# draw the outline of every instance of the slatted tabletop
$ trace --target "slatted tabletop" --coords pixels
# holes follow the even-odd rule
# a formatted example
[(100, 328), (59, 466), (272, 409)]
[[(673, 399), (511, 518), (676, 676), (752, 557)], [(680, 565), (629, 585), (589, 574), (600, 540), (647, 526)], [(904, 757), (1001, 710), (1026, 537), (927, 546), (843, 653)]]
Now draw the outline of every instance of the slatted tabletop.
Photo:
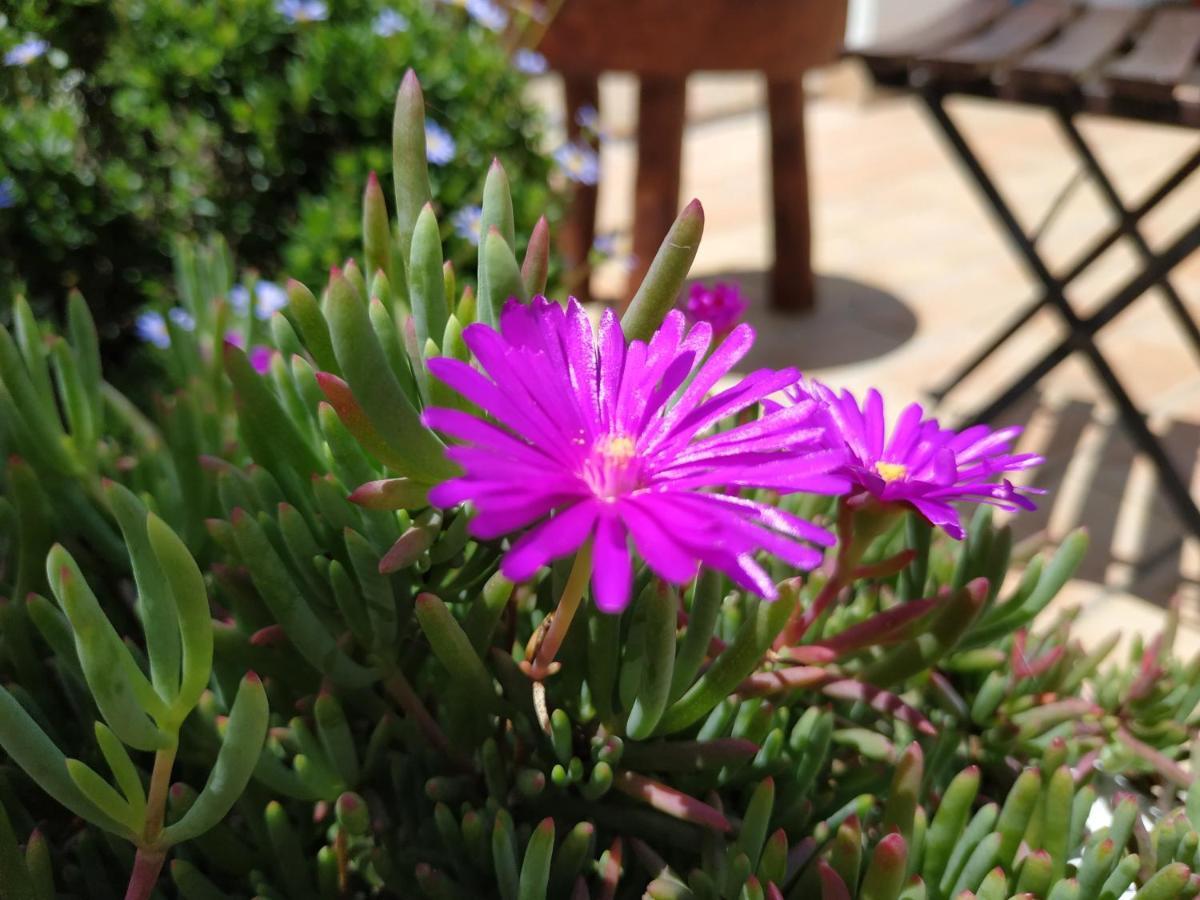
[(948, 92), (958, 91), (1042, 104), (1074, 105), (1087, 111), (1200, 126), (1200, 8), (1172, 4), (1143, 9), (1086, 6), (1066, 0), (1033, 0), (1015, 5), (1005, 0), (970, 0), (914, 34), (856, 51), (879, 81), (890, 84), (934, 85)]

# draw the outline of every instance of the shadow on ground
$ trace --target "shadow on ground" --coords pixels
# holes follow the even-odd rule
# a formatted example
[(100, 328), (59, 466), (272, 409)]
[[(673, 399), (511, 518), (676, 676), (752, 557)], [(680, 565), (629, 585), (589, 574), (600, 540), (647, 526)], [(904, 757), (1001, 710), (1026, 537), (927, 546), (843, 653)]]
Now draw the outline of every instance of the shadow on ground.
[[(1029, 425), (1041, 434), (1038, 443), (1047, 460), (1028, 483), (1047, 490), (1036, 512), (1022, 514), (1011, 520), (1017, 540), (1042, 536), (1055, 544), (1077, 526), (1087, 527), (1092, 542), (1077, 577), (1110, 586), (1164, 607), (1178, 591), (1191, 596), (1193, 607), (1200, 598), (1195, 539), (1188, 534), (1148, 462), (1140, 456), (1109, 408), (1075, 400), (1056, 402), (1037, 395), (1027, 398), (995, 423)], [(1170, 420), (1157, 429), (1161, 442), (1185, 481), (1196, 483), (1197, 458), (1200, 453), (1200, 424)]]
[(721, 280), (738, 283), (750, 304), (745, 318), (757, 331), (755, 346), (739, 369), (792, 364), (808, 369), (824, 368), (875, 359), (898, 348), (912, 337), (917, 327), (916, 315), (898, 297), (870, 284), (837, 275), (817, 276), (817, 298), (815, 309), (804, 313), (784, 314), (771, 311), (768, 304), (770, 282), (769, 273), (758, 271), (727, 271), (709, 274), (694, 280), (710, 284)]

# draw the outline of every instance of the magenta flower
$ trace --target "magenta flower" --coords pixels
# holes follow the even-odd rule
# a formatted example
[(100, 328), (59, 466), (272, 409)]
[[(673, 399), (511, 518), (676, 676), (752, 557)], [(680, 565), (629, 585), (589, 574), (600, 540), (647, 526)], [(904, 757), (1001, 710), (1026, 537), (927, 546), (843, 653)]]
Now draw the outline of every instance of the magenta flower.
[(822, 383), (800, 381), (786, 392), (793, 402), (808, 403), (815, 400), (823, 406), (829, 419), (828, 446), (846, 450), (846, 462), (841, 471), (857, 486), (857, 492), (871, 495), (882, 503), (906, 504), (957, 540), (966, 535), (953, 502), (985, 502), (1007, 510), (1037, 508), (1025, 494), (1041, 494), (1041, 489), (1014, 486), (1008, 479), (996, 480), (996, 476), (1037, 466), (1045, 460), (1033, 453), (1013, 454), (1008, 451), (1022, 429), (1016, 426), (993, 431), (986, 425), (974, 425), (960, 432), (942, 428), (936, 419), (926, 419), (921, 404), (911, 403), (901, 413), (887, 437), (883, 401), (878, 391), (870, 389), (862, 406), (848, 390), (838, 394)]
[(256, 345), (249, 351), (249, 360), (253, 368), (260, 374), (265, 374), (270, 371), (271, 364), (276, 351), (269, 347), (261, 345)]
[(429, 360), (430, 372), (491, 416), (486, 419), (451, 409), (427, 408), (426, 423), (462, 443), (447, 451), (465, 472), (430, 491), (430, 501), (442, 508), (469, 501), (478, 509), (470, 530), (480, 539), (493, 539), (530, 529), (514, 540), (501, 565), (506, 578), (526, 580), (541, 566), (592, 541), (594, 598), (602, 611), (619, 612), (629, 601), (633, 572), (629, 541), (655, 574), (675, 584), (691, 580), (699, 563), (724, 572), (737, 584), (773, 599), (777, 590), (754, 556), (764, 549), (797, 566), (811, 569), (823, 554), (806, 542), (829, 547), (835, 540), (827, 531), (774, 507), (735, 495), (738, 487), (825, 493), (844, 493), (848, 480), (833, 474), (843, 455), (826, 447), (816, 402), (779, 408), (760, 419), (714, 432), (711, 427), (796, 381), (796, 371), (757, 370), (733, 386), (708, 394), (752, 346), (753, 330), (742, 325), (706, 358), (713, 330), (704, 322), (685, 332), (684, 315), (674, 310), (651, 340), (626, 342), (616, 315), (606, 309), (596, 337), (584, 308), (572, 299), (566, 308), (540, 297), (527, 306), (511, 301), (503, 311), (499, 331), (476, 323), (463, 336), (486, 375), (465, 363), (444, 357)]
[[(255, 345), (248, 351), (248, 358), (251, 365), (259, 374), (265, 374), (269, 372), (276, 351), (268, 346), (260, 345)], [(246, 342), (244, 337), (239, 332), (231, 330), (226, 333), (225, 342), (240, 349), (245, 349)]]
[(725, 333), (738, 323), (745, 311), (747, 303), (736, 284), (724, 282), (718, 282), (710, 286), (700, 283), (693, 283), (682, 307), (690, 322), (708, 322), (717, 334)]

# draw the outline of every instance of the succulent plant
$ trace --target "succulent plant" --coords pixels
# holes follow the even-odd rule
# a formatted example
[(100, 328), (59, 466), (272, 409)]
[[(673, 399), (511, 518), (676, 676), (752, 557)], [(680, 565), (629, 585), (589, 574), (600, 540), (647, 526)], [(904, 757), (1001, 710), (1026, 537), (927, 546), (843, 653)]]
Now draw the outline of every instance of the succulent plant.
[[(0, 604), (0, 705), (0, 899), (127, 896), (339, 898), (801, 898), (881, 900), (1188, 898), (1200, 891), (1200, 792), (1191, 786), (1196, 670), (1171, 659), (1169, 634), (1128, 665), (1071, 642), (1068, 615), (1044, 628), (1039, 618), (1078, 566), (1088, 541), (1082, 532), (1015, 568), (1010, 530), (992, 523), (992, 508), (1028, 505), (1027, 491), (992, 477), (1032, 462), (1007, 451), (1012, 432), (945, 432), (909, 408), (884, 442), (882, 404), (802, 382), (794, 370), (754, 372), (727, 389), (718, 383), (750, 344), (746, 325), (713, 346), (708, 324), (688, 328), (674, 307), (704, 226), (698, 203), (683, 210), (626, 314), (603, 313), (595, 330), (582, 307), (542, 300), (551, 236), (540, 222), (518, 263), (506, 174), (497, 163), (486, 173), (477, 292), (445, 264), (427, 175), (422, 94), (411, 74), (398, 91), (394, 133), (397, 208), (389, 213), (375, 178), (365, 188), (363, 258), (335, 269), (319, 294), (291, 281), (285, 304), (264, 321), (231, 299), (233, 265), (221, 244), (178, 246), (179, 314), (164, 317), (162, 396), (146, 411), (103, 381), (84, 303), (74, 299), (66, 340), (21, 311), (14, 337), (0, 333), (0, 435), (9, 450), (4, 514), (11, 523), (0, 581), (25, 602)], [(984, 501), (965, 530), (949, 501)], [(588, 431), (608, 415), (622, 430)]]

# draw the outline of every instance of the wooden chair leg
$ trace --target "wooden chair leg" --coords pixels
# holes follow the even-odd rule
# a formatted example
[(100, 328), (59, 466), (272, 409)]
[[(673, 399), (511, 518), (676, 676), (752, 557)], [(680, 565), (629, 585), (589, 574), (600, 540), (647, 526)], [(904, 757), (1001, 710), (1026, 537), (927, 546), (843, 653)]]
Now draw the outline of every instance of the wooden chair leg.
[[(584, 301), (590, 299), (590, 271), (589, 256), (594, 240), (598, 190), (598, 185), (574, 184), (570, 204), (558, 241), (565, 269), (564, 280), (568, 294)], [(573, 140), (580, 136), (581, 130), (576, 120), (579, 110), (588, 106), (599, 109), (598, 77), (594, 75), (563, 75), (567, 121), (566, 126), (568, 139)]]
[(680, 172), (685, 116), (686, 81), (682, 78), (642, 78), (639, 92), (638, 155), (634, 207), (633, 253), (636, 259), (630, 275), (625, 304), (629, 302), (643, 279), (665, 235), (679, 212)]
[(811, 234), (804, 115), (804, 94), (801, 78), (768, 82), (768, 101), (771, 136), (771, 153), (775, 256), (770, 303), (773, 310), (780, 312), (798, 312), (810, 310), (814, 304), (814, 280), (811, 265)]

